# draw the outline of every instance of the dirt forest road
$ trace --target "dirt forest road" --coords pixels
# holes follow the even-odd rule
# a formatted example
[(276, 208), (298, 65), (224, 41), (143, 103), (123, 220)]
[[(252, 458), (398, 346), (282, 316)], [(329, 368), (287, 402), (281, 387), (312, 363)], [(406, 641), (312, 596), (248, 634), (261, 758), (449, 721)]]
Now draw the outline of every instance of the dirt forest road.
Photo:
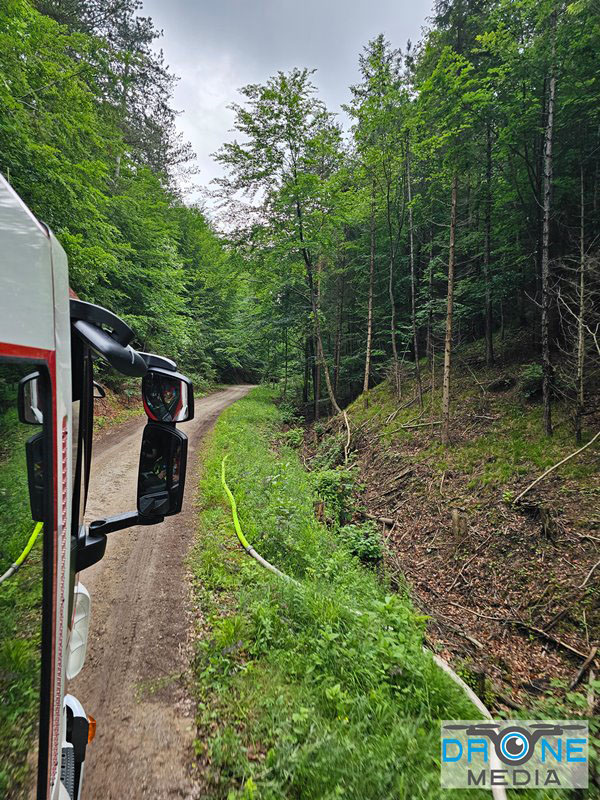
[[(197, 484), (199, 443), (223, 410), (248, 392), (252, 386), (236, 386), (196, 401), (195, 419), (180, 426), (189, 438), (188, 466), (184, 510), (158, 526), (136, 527), (109, 535), (105, 559), (82, 574), (82, 581), (92, 596), (91, 631), (85, 668), (68, 687), (97, 721), (97, 736), (88, 749), (83, 788), (83, 800), (129, 800), (197, 797), (190, 768), (193, 762), (194, 721), (192, 704), (185, 690), (185, 677), (189, 666), (190, 592), (184, 561), (193, 542), (195, 525), (194, 500)], [(95, 447), (87, 515), (88, 520), (135, 509), (137, 472), (142, 428), (146, 421), (135, 419), (109, 432)]]

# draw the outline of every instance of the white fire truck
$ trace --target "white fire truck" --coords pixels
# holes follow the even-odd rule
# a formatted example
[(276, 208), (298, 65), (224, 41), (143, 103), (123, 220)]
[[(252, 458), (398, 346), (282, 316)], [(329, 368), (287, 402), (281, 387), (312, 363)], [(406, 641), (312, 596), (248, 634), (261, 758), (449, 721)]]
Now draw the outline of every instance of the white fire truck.
[[(173, 360), (133, 350), (134, 332), (119, 318), (104, 308), (77, 300), (70, 291), (67, 256), (49, 229), (37, 219), (0, 175), (0, 472), (11, 463), (16, 470), (9, 484), (0, 484), (0, 560), (0, 614), (5, 601), (7, 619), (18, 612), (18, 624), (0, 623), (0, 723), (0, 796), (34, 796), (41, 800), (74, 800), (80, 796), (87, 745), (95, 733), (95, 722), (84, 710), (85, 698), (77, 699), (68, 693), (68, 682), (83, 668), (90, 615), (90, 598), (81, 581), (87, 568), (103, 558), (108, 535), (133, 525), (152, 525), (181, 510), (186, 468), (187, 438), (175, 425), (193, 417), (193, 389), (189, 380), (177, 372)], [(143, 405), (148, 418), (141, 441), (137, 510), (83, 524), (91, 467), (94, 397), (104, 392), (94, 380), (94, 362), (99, 358), (124, 375), (142, 378)], [(35, 711), (12, 713), (10, 707), (24, 670), (34, 664)], [(11, 754), (11, 743), (29, 729), (32, 742), (27, 756)], [(24, 785), (35, 775), (36, 788), (13, 787), (5, 784), (14, 773), (20, 775)], [(24, 665), (15, 655), (34, 645), (35, 657)], [(25, 590), (37, 598), (20, 613), (17, 607)], [(13, 656), (12, 667), (3, 669), (2, 653)], [(20, 485), (26, 495), (26, 510), (18, 493)]]

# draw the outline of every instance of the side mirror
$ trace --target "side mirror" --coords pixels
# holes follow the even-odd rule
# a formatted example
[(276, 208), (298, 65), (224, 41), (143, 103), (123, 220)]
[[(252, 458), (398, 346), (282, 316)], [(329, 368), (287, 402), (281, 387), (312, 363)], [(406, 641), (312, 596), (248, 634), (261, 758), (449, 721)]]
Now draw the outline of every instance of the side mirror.
[(40, 380), (40, 373), (36, 371), (24, 377), (19, 381), (18, 388), (18, 396), (17, 401), (19, 421), (26, 424), (32, 424), (39, 425), (43, 424), (43, 412), (44, 398), (42, 394), (42, 384)]
[(145, 410), (149, 420), (159, 422), (181, 422), (193, 419), (194, 413), (194, 403), (192, 382), (182, 374), (164, 369), (150, 367), (142, 381), (142, 395)]
[(35, 521), (44, 521), (44, 436), (43, 432), (39, 432), (28, 439), (25, 445), (27, 470), (31, 512), (32, 519)]
[(103, 387), (97, 382), (93, 380), (93, 399), (103, 399), (106, 397), (106, 393)]
[(178, 513), (182, 506), (186, 471), (188, 439), (185, 435), (174, 427), (150, 422), (145, 427), (143, 434), (138, 477), (137, 508), (140, 516), (147, 519), (158, 518)]

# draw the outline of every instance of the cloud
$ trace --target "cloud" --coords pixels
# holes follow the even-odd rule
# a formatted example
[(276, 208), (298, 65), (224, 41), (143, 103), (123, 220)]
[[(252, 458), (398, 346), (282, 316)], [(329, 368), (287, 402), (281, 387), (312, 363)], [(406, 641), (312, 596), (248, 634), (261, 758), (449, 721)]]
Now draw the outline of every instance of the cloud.
[(363, 46), (381, 31), (394, 45), (404, 47), (408, 38), (416, 42), (431, 8), (431, 0), (302, 0), (225, 0), (144, 0), (142, 13), (151, 16), (164, 35), (159, 43), (173, 72), (180, 77), (173, 103), (182, 112), (178, 119), (178, 128), (191, 143), (196, 153), (200, 170), (199, 181), (205, 185), (223, 172), (210, 156), (224, 142), (232, 139), (233, 113), (226, 107), (239, 99), (238, 89), (245, 84), (264, 81), (278, 70), (288, 70), (294, 66), (316, 68), (314, 80), (329, 110), (339, 112), (341, 104), (349, 99), (349, 85), (358, 80), (358, 56)]

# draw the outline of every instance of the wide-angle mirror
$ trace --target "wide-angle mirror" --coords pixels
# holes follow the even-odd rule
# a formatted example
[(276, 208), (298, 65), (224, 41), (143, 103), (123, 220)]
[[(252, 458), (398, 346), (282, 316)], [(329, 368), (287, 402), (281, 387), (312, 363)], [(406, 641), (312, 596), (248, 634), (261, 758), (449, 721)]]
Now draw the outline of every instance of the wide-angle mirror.
[(43, 412), (44, 398), (42, 394), (42, 383), (40, 380), (40, 373), (36, 371), (27, 375), (20, 380), (18, 384), (18, 397), (17, 404), (19, 421), (26, 424), (33, 424), (38, 425), (43, 424)]
[(157, 368), (150, 368), (142, 380), (142, 394), (145, 411), (149, 419), (158, 422), (181, 422), (191, 420), (194, 414), (193, 386), (191, 381), (183, 375), (179, 373)]
[(144, 429), (139, 466), (137, 508), (141, 517), (156, 518), (178, 513), (182, 507), (187, 457), (187, 436), (173, 427), (149, 422)]

